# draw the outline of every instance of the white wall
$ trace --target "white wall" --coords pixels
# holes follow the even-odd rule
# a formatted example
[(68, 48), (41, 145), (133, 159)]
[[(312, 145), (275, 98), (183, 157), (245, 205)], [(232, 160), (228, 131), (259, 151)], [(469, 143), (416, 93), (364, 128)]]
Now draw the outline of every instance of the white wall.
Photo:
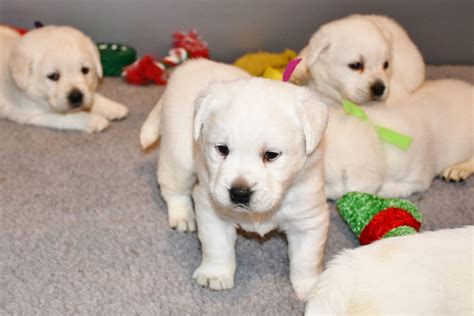
[(312, 33), (324, 22), (353, 13), (376, 13), (390, 15), (404, 25), (420, 48), (429, 64), (473, 64), (474, 1), (469, 0), (270, 0), (132, 0), (0, 0), (0, 23), (4, 23), (30, 27), (35, 20), (39, 20), (46, 24), (68, 24), (83, 30), (97, 41), (116, 41), (128, 43), (138, 49), (140, 55), (147, 53), (164, 56), (171, 45), (171, 32), (178, 30), (187, 30), (195, 27), (209, 43), (212, 56), (215, 60), (231, 61), (243, 53), (260, 49), (278, 51), (288, 48), (299, 50), (307, 41)]

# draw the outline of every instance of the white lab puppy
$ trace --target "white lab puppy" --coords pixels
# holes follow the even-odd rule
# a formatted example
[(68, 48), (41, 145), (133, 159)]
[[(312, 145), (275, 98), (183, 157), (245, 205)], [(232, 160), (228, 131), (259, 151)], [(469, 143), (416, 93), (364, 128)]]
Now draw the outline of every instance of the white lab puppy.
[(329, 262), (327, 269), (323, 272), (315, 285), (307, 302), (305, 316), (318, 315), (473, 315), (473, 264), (474, 226), (463, 228), (442, 230), (407, 236), (387, 238), (366, 246), (351, 250), (346, 250)]
[(369, 15), (352, 15), (323, 25), (311, 38), (308, 45), (300, 52), (301, 61), (292, 76), (292, 81), (301, 84), (306, 83), (324, 97), (327, 104), (340, 105), (343, 99), (348, 99), (361, 105), (366, 105), (376, 101), (384, 101), (376, 103), (392, 105), (399, 99), (413, 92), (421, 85), (425, 78), (425, 66), (422, 56), (403, 28), (395, 21), (385, 16)]
[(98, 50), (93, 42), (85, 35), (79, 31), (70, 27), (60, 26), (47, 26), (27, 32), (23, 37), (10, 31), (4, 27), (0, 27), (0, 96), (0, 118), (5, 118), (19, 123), (61, 129), (86, 131), (90, 133), (103, 131), (109, 124), (109, 120), (123, 119), (127, 114), (129, 110), (124, 106), (108, 99), (95, 92), (99, 80), (102, 76), (102, 68), (100, 63)]
[[(233, 288), (236, 265), (234, 248), (237, 227), (263, 235), (275, 229), (285, 231), (289, 241), (290, 278), (298, 297), (303, 299), (319, 275), (328, 226), (328, 208), (324, 192), (322, 162), (319, 144), (325, 128), (327, 116), (327, 107), (306, 89), (286, 83), (250, 77), (233, 67), (204, 60), (187, 62), (176, 70), (162, 99), (161, 138), (161, 153), (159, 161), (158, 181), (169, 208), (171, 224), (183, 229), (194, 230), (190, 193), (194, 186), (193, 199), (195, 204), (198, 233), (203, 253), (202, 263), (193, 275), (199, 284), (215, 290)], [(216, 77), (219, 81), (203, 91), (201, 89)], [(193, 98), (198, 90), (202, 92), (196, 102)], [(180, 114), (174, 117), (167, 111), (173, 111)], [(245, 79), (232, 80), (238, 76)], [(197, 171), (198, 183), (195, 187)], [(193, 133), (193, 114), (195, 110)]]
[(208, 87), (211, 81), (220, 82), (252, 77), (247, 73), (236, 67), (209, 61), (204, 59), (189, 61), (175, 69), (170, 78), (164, 93), (147, 118), (141, 129), (140, 138), (142, 148), (146, 148), (160, 138), (160, 159), (157, 169), (157, 177), (161, 193), (167, 203), (169, 226), (182, 231), (195, 231), (195, 224), (191, 195), (196, 179), (195, 163), (193, 156), (193, 143), (191, 130), (194, 116), (194, 103), (201, 92)]
[(453, 179), (464, 179), (474, 172), (474, 163), (471, 158), (474, 154), (474, 102), (472, 98), (474, 91), (473, 85), (457, 80), (426, 81), (414, 94), (403, 99), (394, 107), (365, 107), (370, 122), (413, 137), (412, 145), (405, 151), (380, 139), (376, 133), (374, 126), (370, 123), (344, 113), (342, 109), (331, 108), (329, 121), (324, 141), (325, 179), (326, 191), (329, 198), (336, 199), (345, 193), (351, 191), (361, 191), (391, 197), (403, 197), (428, 189), (434, 177), (441, 174), (449, 167), (449, 177)]

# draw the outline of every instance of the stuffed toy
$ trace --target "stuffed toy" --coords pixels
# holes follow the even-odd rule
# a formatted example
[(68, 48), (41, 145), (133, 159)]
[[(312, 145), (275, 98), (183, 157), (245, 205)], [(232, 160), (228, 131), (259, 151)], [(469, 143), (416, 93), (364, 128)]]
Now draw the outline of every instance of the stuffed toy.
[(297, 56), (296, 52), (289, 49), (287, 49), (281, 53), (272, 53), (260, 51), (255, 53), (248, 53), (242, 56), (235, 61), (234, 65), (248, 72), (254, 76), (263, 76), (267, 68), (272, 68), (269, 70), (267, 70), (267, 78), (277, 79), (278, 75), (275, 76), (275, 71), (282, 73), (288, 63), (292, 60)]
[(132, 64), (136, 61), (137, 57), (136, 50), (132, 47), (123, 44), (113, 43), (99, 43), (97, 44), (100, 54), (100, 58), (103, 69), (104, 76), (111, 77), (120, 77), (125, 67)]
[(173, 46), (168, 55), (159, 61), (155, 60), (152, 56), (147, 55), (133, 64), (125, 68), (121, 74), (127, 83), (139, 85), (154, 83), (159, 85), (163, 85), (167, 83), (168, 76), (168, 69), (176, 66), (191, 58), (209, 58), (209, 51), (206, 42), (202, 41), (196, 31), (193, 30), (187, 34), (179, 32), (173, 34), (174, 41)]
[(158, 85), (162, 85), (166, 84), (168, 76), (166, 69), (163, 64), (158, 62), (152, 56), (146, 55), (145, 56), (131, 65), (125, 68), (122, 75), (127, 83), (138, 85), (143, 85), (151, 83), (154, 83)]
[(362, 245), (368, 244), (379, 239), (383, 238), (413, 234), (419, 231), (421, 224), (422, 216), (417, 207), (412, 203), (404, 199), (384, 198), (371, 194), (356, 192), (349, 192), (340, 198), (336, 204), (341, 216), (358, 238)]

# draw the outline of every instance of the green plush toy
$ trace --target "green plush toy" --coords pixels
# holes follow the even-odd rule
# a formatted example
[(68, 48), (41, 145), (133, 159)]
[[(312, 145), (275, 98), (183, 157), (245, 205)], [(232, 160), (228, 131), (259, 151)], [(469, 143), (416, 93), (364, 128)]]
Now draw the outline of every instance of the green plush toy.
[(336, 205), (342, 217), (356, 235), (361, 244), (368, 244), (374, 241), (382, 238), (414, 234), (419, 231), (421, 224), (422, 216), (417, 207), (409, 201), (401, 199), (387, 198), (382, 198), (371, 194), (356, 192), (347, 193), (337, 201)]
[(104, 76), (109, 77), (120, 77), (125, 67), (135, 62), (137, 58), (136, 50), (132, 47), (125, 45), (121, 44), (109, 43), (98, 43), (97, 45), (100, 53), (100, 57)]

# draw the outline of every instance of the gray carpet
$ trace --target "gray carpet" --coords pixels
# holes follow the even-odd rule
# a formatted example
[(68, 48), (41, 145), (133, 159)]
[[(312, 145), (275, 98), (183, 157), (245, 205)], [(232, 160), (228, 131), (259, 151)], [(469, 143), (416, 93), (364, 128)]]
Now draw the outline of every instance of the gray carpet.
[[(162, 86), (137, 87), (126, 85), (118, 79), (106, 79), (100, 90), (106, 95), (130, 106), (130, 115), (125, 121), (114, 123), (110, 129), (99, 135), (55, 131), (42, 128), (20, 126), (6, 121), (0, 121), (0, 314), (29, 315), (64, 315), (77, 314), (108, 315), (198, 315), (300, 315), (304, 305), (296, 299), (288, 279), (287, 241), (278, 234), (266, 239), (254, 239), (241, 236), (237, 243), (237, 268), (235, 288), (222, 292), (213, 292), (197, 285), (190, 276), (200, 262), (199, 243), (195, 234), (184, 234), (167, 228), (166, 209), (156, 185), (155, 175), (158, 152), (142, 153), (138, 140), (139, 129), (147, 114), (162, 92)], [(473, 224), (474, 192), (474, 178), (466, 182), (454, 184), (436, 180), (428, 192), (414, 196), (412, 200), (420, 207), (424, 216), (423, 229), (429, 230)], [(326, 260), (342, 249), (359, 245), (331, 205), (331, 222)], [(429, 67), (430, 78), (453, 77), (474, 81), (474, 67)]]

